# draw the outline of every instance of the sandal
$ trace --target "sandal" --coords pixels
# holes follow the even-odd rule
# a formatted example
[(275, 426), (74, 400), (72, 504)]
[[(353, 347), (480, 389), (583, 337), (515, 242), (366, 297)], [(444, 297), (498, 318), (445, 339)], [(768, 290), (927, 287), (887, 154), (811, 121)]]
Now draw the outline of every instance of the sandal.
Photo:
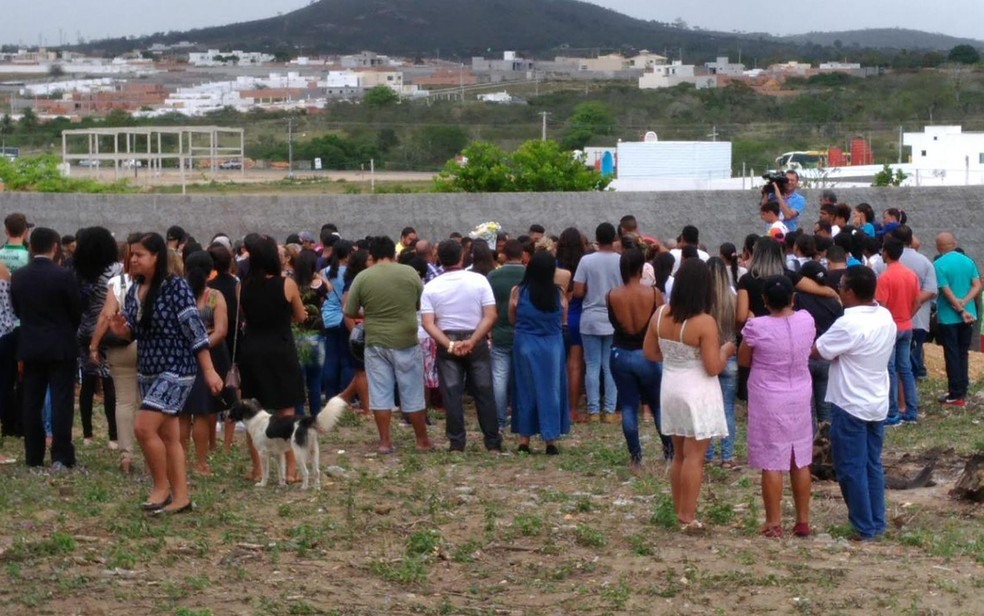
[(767, 538), (783, 538), (784, 534), (782, 527), (777, 525), (778, 526), (767, 527), (763, 528), (760, 532), (760, 536)]
[(722, 469), (727, 470), (740, 470), (740, 466), (733, 460), (728, 460), (722, 461), (720, 465)]
[(810, 536), (812, 531), (809, 523), (804, 522), (796, 523), (793, 529), (793, 534), (797, 537), (804, 538)]
[(705, 526), (698, 520), (695, 519), (688, 523), (682, 521), (679, 521), (681, 525), (680, 532), (690, 535), (696, 535), (703, 534), (706, 530)]

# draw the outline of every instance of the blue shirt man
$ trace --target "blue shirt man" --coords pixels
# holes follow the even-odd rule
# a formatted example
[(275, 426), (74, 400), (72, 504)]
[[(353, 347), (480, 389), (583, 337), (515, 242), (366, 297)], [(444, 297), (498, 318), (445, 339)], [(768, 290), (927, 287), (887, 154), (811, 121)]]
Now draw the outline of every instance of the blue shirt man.
[(791, 170), (786, 172), (786, 176), (788, 180), (787, 188), (785, 193), (779, 196), (779, 201), (781, 213), (781, 219), (791, 233), (798, 229), (799, 221), (807, 206), (807, 200), (795, 190), (799, 187), (799, 176), (797, 172)]

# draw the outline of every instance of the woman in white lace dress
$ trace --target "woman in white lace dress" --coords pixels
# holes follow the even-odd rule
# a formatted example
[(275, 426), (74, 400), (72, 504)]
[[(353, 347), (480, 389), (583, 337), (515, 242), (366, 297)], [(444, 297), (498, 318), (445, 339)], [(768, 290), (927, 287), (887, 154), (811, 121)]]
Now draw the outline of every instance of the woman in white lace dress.
[(677, 516), (683, 531), (701, 530), (703, 526), (696, 518), (697, 502), (703, 478), (704, 457), (711, 438), (728, 436), (721, 389), (717, 378), (736, 349), (733, 342), (720, 343), (717, 324), (708, 311), (713, 303), (713, 292), (709, 270), (700, 259), (686, 259), (677, 272), (669, 306), (661, 307), (651, 319), (644, 344), (645, 355), (650, 361), (663, 361), (663, 378), (661, 390), (661, 423), (663, 433), (672, 436), (674, 456), (670, 472), (671, 488)]

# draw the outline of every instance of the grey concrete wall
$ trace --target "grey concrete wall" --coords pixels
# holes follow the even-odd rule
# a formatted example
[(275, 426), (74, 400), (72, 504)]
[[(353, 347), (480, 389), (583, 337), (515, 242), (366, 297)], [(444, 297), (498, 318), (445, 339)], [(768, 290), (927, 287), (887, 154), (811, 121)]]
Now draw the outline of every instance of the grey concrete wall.
[[(553, 234), (573, 225), (592, 236), (596, 225), (603, 221), (616, 223), (623, 214), (635, 214), (644, 233), (665, 238), (675, 237), (686, 223), (699, 226), (702, 241), (714, 251), (725, 240), (739, 245), (747, 233), (762, 232), (757, 193), (750, 191), (720, 191), (712, 192), (628, 193), (437, 194), (260, 196), (240, 195), (115, 195), (0, 193), (0, 216), (20, 210), (32, 221), (68, 234), (83, 226), (104, 225), (120, 237), (132, 231), (156, 230), (163, 233), (171, 224), (179, 224), (203, 241), (220, 230), (238, 238), (251, 230), (270, 234), (282, 241), (288, 233), (309, 230), (316, 233), (324, 222), (335, 222), (347, 238), (384, 233), (396, 237), (404, 226), (413, 226), (425, 238), (443, 238), (453, 231), (464, 232), (487, 220), (499, 221), (510, 234), (522, 234), (532, 222), (542, 224)], [(867, 202), (879, 213), (890, 206), (904, 209), (927, 254), (932, 254), (933, 239), (940, 230), (953, 230), (966, 251), (982, 263), (984, 252), (984, 187), (956, 187), (948, 188), (838, 189), (839, 198), (851, 204)], [(811, 227), (817, 218), (819, 191), (803, 191), (810, 204), (804, 217)]]

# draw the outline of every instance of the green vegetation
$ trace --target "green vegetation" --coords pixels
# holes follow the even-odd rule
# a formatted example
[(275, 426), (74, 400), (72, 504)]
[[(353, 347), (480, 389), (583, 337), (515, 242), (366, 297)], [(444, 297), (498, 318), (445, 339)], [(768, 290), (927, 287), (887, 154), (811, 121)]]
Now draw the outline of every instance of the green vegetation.
[(947, 57), (947, 61), (963, 64), (977, 64), (982, 60), (979, 52), (973, 45), (964, 44), (955, 46), (951, 49)]
[(897, 58), (912, 60), (943, 59), (934, 49), (950, 48), (958, 39), (909, 31), (891, 31), (875, 39), (867, 37), (868, 32), (842, 33), (844, 40), (822, 45), (804, 38), (730, 32), (704, 32), (679, 19), (663, 21), (636, 19), (589, 3), (568, 1), (486, 0), (385, 0), (369, 3), (359, 0), (312, 1), (306, 7), (271, 18), (183, 32), (159, 32), (143, 38), (124, 37), (100, 41), (87, 46), (111, 56), (156, 43), (174, 43), (187, 39), (229, 54), (233, 48), (265, 50), (281, 57), (339, 53), (356, 53), (368, 49), (381, 53), (417, 57), (432, 56), (437, 49), (443, 58), (468, 58), (479, 55), (500, 56), (501, 50), (514, 49), (543, 58), (593, 49), (631, 53), (642, 49), (678, 51), (686, 58), (702, 62), (724, 55), (758, 58), (760, 66), (796, 58), (806, 61), (844, 60), (877, 66), (896, 65)]
[(896, 169), (894, 173), (887, 163), (885, 164), (880, 172), (875, 174), (873, 185), (877, 187), (886, 187), (890, 186), (899, 187), (909, 175), (905, 173), (900, 169)]
[(58, 158), (50, 154), (32, 157), (21, 157), (13, 161), (0, 156), (0, 180), (4, 185), (6, 190), (52, 193), (72, 192), (83, 193), (111, 193), (132, 192), (126, 180), (108, 184), (91, 179), (79, 179), (61, 176)]
[(370, 109), (377, 109), (397, 104), (400, 100), (399, 95), (390, 88), (384, 85), (380, 85), (370, 89), (364, 93), (363, 103)]
[[(836, 73), (786, 81), (779, 95), (757, 91), (745, 83), (735, 82), (724, 88), (699, 90), (687, 85), (661, 90), (642, 90), (627, 82), (504, 84), (509, 93), (528, 99), (529, 105), (487, 105), (472, 99), (461, 101), (403, 101), (399, 104), (333, 104), (320, 113), (292, 113), (294, 161), (309, 161), (321, 157), (324, 169), (351, 170), (368, 169), (372, 159), (377, 170), (398, 171), (408, 170), (437, 171), (472, 142), (486, 142), (508, 153), (541, 134), (541, 112), (547, 112), (547, 138), (558, 141), (563, 151), (591, 146), (613, 146), (620, 140), (638, 142), (646, 131), (653, 130), (664, 140), (708, 140), (712, 134), (733, 144), (733, 172), (768, 169), (782, 151), (844, 147), (859, 134), (870, 139), (877, 164), (898, 161), (898, 130), (921, 131), (928, 124), (961, 124), (965, 130), (984, 130), (984, 72), (956, 64), (937, 70), (904, 70), (863, 79)], [(286, 113), (224, 109), (197, 119), (175, 114), (152, 120), (138, 120), (121, 111), (113, 111), (105, 120), (87, 119), (75, 126), (62, 118), (41, 124), (31, 112), (18, 121), (0, 115), (0, 142), (21, 148), (23, 154), (54, 152), (59, 147), (61, 130), (72, 127), (159, 125), (215, 125), (246, 128), (246, 157), (259, 160), (286, 161), (288, 157), (288, 117)], [(111, 138), (99, 144), (101, 152), (112, 148)]]
[(475, 142), (462, 151), (466, 162), (449, 161), (435, 181), (435, 188), (441, 192), (537, 192), (601, 190), (612, 180), (586, 167), (581, 159), (564, 150), (555, 141), (527, 141), (511, 154), (505, 152), (493, 144), (482, 142)]

